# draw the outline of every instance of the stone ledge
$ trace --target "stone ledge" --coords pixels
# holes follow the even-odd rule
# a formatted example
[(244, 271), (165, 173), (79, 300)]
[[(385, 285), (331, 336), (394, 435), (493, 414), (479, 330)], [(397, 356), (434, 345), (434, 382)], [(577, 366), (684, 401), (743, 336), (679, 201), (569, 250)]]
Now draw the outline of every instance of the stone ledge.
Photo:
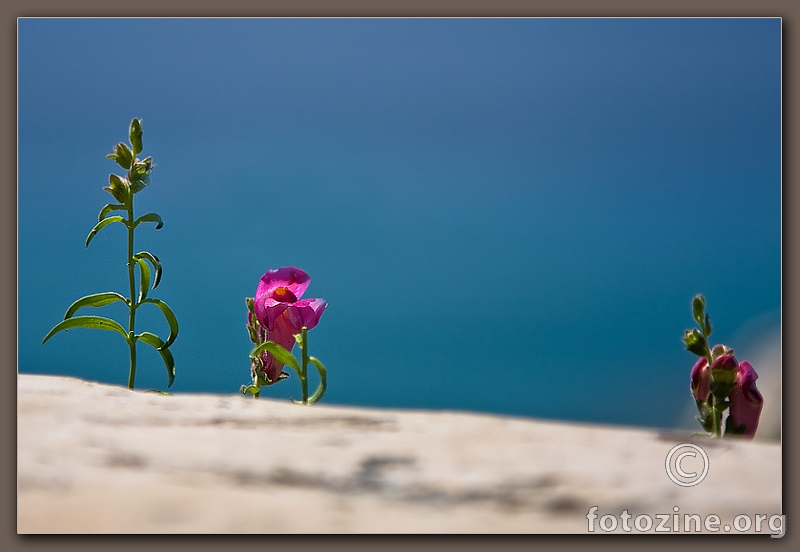
[(586, 533), (588, 508), (598, 506), (598, 514), (672, 514), (675, 506), (682, 514), (719, 515), (724, 522), (739, 514), (781, 514), (781, 445), (776, 443), (699, 441), (710, 457), (708, 478), (695, 487), (678, 487), (665, 474), (665, 456), (674, 445), (691, 440), (690, 433), (665, 434), (645, 429), (579, 424), (457, 412), (409, 411), (317, 405), (309, 408), (267, 399), (255, 400), (237, 395), (154, 395), (66, 377), (18, 375), (18, 533)]

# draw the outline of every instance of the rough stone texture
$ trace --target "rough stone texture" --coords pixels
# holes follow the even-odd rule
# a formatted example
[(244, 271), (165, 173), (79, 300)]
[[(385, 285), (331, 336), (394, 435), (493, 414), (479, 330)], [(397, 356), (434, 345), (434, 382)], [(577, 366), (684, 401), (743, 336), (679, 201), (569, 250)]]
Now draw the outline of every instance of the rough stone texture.
[(674, 445), (691, 440), (690, 433), (667, 435), (644, 429), (607, 427), (465, 413), (369, 409), (319, 405), (308, 407), (235, 395), (155, 395), (64, 377), (22, 375), (18, 377), (18, 533), (582, 533), (588, 531), (587, 511), (597, 505), (599, 514), (672, 514), (675, 506), (684, 514), (719, 514), (724, 524), (738, 514), (781, 514), (781, 448), (779, 443), (698, 441), (711, 457), (708, 477), (696, 487), (678, 487), (665, 474), (665, 456)]

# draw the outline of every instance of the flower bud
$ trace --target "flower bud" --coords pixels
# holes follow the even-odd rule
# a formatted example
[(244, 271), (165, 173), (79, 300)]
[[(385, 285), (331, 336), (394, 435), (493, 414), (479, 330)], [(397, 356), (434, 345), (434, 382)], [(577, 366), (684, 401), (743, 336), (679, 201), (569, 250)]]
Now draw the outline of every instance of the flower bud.
[(109, 186), (102, 188), (109, 192), (115, 199), (121, 203), (126, 203), (130, 195), (130, 188), (127, 179), (123, 179), (114, 174), (110, 174), (109, 179)]
[(137, 193), (150, 183), (150, 173), (154, 165), (153, 165), (151, 157), (148, 157), (141, 161), (136, 159), (128, 175), (131, 185), (131, 189), (132, 193)]
[(106, 156), (106, 157), (114, 160), (124, 169), (130, 169), (133, 159), (133, 155), (129, 147), (123, 143), (118, 143), (115, 147), (113, 153)]
[(129, 133), (130, 142), (132, 146), (133, 150), (133, 155), (136, 155), (142, 151), (142, 137), (141, 120), (134, 118), (131, 123)]
[(704, 321), (703, 316), (706, 304), (703, 294), (699, 294), (694, 297), (692, 304), (693, 315), (698, 324), (702, 326)]
[(707, 342), (704, 336), (696, 329), (686, 330), (683, 340), (686, 345), (687, 350), (698, 356), (705, 356), (707, 351)]
[(723, 355), (732, 355), (734, 352), (734, 350), (722, 344), (717, 344), (711, 350), (712, 363), (713, 362)]

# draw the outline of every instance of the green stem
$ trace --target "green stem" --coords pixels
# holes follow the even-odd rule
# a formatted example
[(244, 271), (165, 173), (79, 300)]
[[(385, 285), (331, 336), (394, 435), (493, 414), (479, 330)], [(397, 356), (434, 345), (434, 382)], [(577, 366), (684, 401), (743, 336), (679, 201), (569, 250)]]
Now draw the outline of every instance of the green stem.
[(717, 409), (718, 403), (716, 397), (712, 397), (712, 415), (713, 425), (714, 437), (718, 438), (722, 438), (721, 429), (721, 412)]
[(309, 360), (308, 354), (307, 335), (307, 328), (304, 326), (301, 331), (302, 341), (302, 345), (301, 349), (302, 353), (302, 373), (301, 377), (302, 393), (302, 400), (303, 404), (308, 404), (308, 385), (307, 368)]
[[(712, 412), (713, 432), (713, 436), (720, 439), (722, 436), (721, 423), (721, 413), (717, 408), (718, 404), (718, 400), (712, 393)], [(708, 345), (708, 338), (710, 333), (701, 318), (700, 327), (701, 325), (701, 331), (706, 342), (705, 357), (707, 361), (707, 368), (710, 380), (713, 376), (711, 374), (712, 358), (711, 351)]]
[(128, 222), (126, 225), (128, 229), (128, 268), (130, 295), (130, 304), (128, 331), (129, 331), (128, 340), (130, 351), (130, 365), (128, 383), (128, 388), (133, 390), (136, 370), (136, 342), (134, 329), (135, 321), (135, 314), (138, 304), (136, 300), (134, 265), (136, 264), (133, 257), (134, 253), (134, 226), (133, 194), (130, 195), (126, 203), (128, 216)]

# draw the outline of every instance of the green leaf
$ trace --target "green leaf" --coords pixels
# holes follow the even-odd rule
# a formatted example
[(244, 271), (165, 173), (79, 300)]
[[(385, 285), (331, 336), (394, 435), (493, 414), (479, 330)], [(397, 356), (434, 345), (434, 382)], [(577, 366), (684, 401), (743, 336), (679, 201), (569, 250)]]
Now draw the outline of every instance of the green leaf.
[(174, 359), (166, 344), (157, 336), (148, 332), (144, 332), (135, 337), (154, 348), (158, 351), (162, 358), (167, 369), (168, 375), (168, 388), (173, 384), (175, 377), (175, 372)]
[(117, 210), (126, 210), (126, 206), (119, 204), (106, 204), (100, 212), (98, 217), (98, 221), (102, 220), (110, 213)]
[(153, 285), (151, 289), (154, 289), (159, 285), (162, 274), (162, 266), (159, 259), (153, 254), (146, 251), (142, 251), (133, 256), (137, 259), (145, 259), (149, 260), (153, 267), (155, 271), (155, 276)]
[(150, 285), (150, 268), (148, 264), (143, 259), (134, 257), (140, 269), (140, 289), (138, 301), (140, 303), (146, 298), (148, 289)]
[(260, 394), (260, 388), (254, 385), (242, 385), (239, 391), (243, 394), (248, 394), (252, 395), (257, 398)]
[(270, 353), (280, 362), (292, 368), (299, 373), (300, 367), (296, 358), (285, 348), (272, 341), (266, 341), (253, 349), (250, 354), (250, 357), (260, 357), (261, 353), (266, 351)]
[(315, 365), (320, 375), (320, 383), (315, 391), (308, 399), (308, 404), (311, 405), (316, 404), (325, 394), (327, 386), (327, 381), (326, 370), (323, 364), (315, 357), (309, 357), (309, 361)]
[(134, 228), (143, 222), (156, 222), (156, 230), (163, 228), (163, 222), (161, 218), (158, 214), (154, 213), (150, 213), (140, 217), (136, 220), (134, 224)]
[(52, 336), (61, 331), (76, 328), (85, 328), (107, 330), (115, 331), (121, 334), (128, 341), (128, 334), (118, 322), (104, 317), (96, 316), (79, 316), (66, 319), (55, 326), (43, 339), (42, 344), (49, 340)]
[(114, 160), (122, 167), (127, 170), (130, 169), (133, 161), (133, 154), (128, 146), (123, 143), (118, 143), (115, 147), (113, 153), (106, 156), (106, 157)]
[(118, 201), (122, 203), (126, 203), (129, 197), (130, 193), (129, 185), (127, 181), (114, 174), (109, 174), (109, 186), (102, 188), (112, 194), (113, 197)]
[(130, 142), (133, 147), (133, 155), (138, 155), (142, 150), (142, 137), (141, 120), (134, 118), (130, 125), (129, 134)]
[(122, 216), (116, 215), (114, 216), (106, 217), (95, 225), (90, 232), (87, 237), (86, 242), (86, 247), (87, 247), (96, 234), (103, 228), (115, 222), (123, 222), (124, 220)]
[(86, 307), (101, 307), (115, 302), (122, 301), (128, 304), (128, 300), (120, 294), (115, 292), (104, 292), (83, 297), (74, 302), (68, 309), (63, 319), (71, 318), (73, 314), (81, 308)]
[(175, 340), (178, 334), (179, 329), (177, 319), (174, 313), (166, 303), (158, 299), (151, 298), (147, 298), (140, 302), (143, 303), (151, 303), (156, 305), (163, 313), (170, 327), (170, 333), (163, 347), (169, 347)]

